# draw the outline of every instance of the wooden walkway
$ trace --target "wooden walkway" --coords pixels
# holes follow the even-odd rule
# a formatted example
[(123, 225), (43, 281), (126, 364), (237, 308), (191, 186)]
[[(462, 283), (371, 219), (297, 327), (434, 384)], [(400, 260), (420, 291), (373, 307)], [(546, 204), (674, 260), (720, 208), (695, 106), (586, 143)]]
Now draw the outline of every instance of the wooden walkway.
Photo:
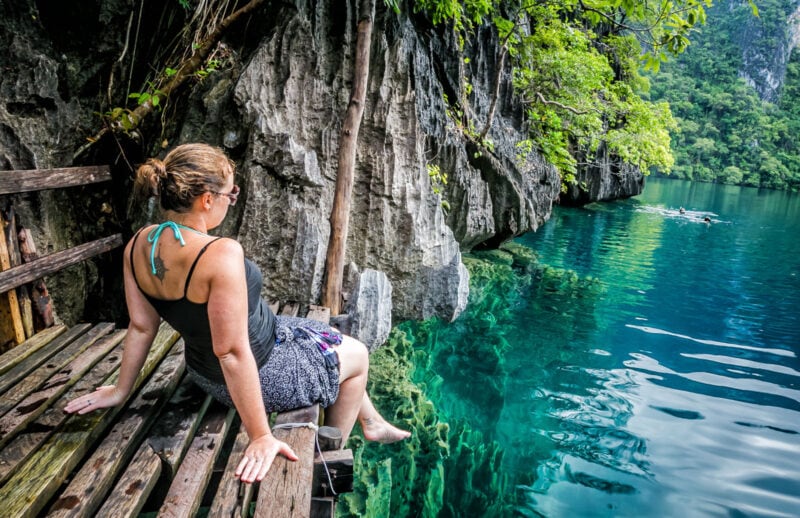
[[(117, 376), (125, 330), (117, 330), (110, 324), (83, 324), (70, 328), (59, 326), (46, 329), (0, 357), (0, 499), (3, 517), (34, 516), (137, 516), (141, 511), (157, 512), (159, 516), (187, 517), (196, 515), (201, 507), (208, 510), (208, 516), (332, 516), (335, 504), (330, 485), (336, 493), (352, 490), (352, 453), (336, 444), (321, 457), (315, 450), (316, 426), (320, 418), (317, 406), (278, 415), (273, 426), (283, 423), (308, 423), (312, 425), (275, 429), (275, 435), (290, 444), (301, 459), (293, 463), (279, 456), (262, 484), (241, 484), (232, 474), (248, 441), (235, 412), (213, 401), (186, 379), (182, 340), (172, 328), (163, 323), (131, 396), (124, 406), (95, 412), (82, 416), (65, 414), (62, 410), (69, 400), (102, 384), (113, 384)], [(307, 317), (327, 320), (326, 308), (312, 308)], [(297, 315), (298, 305), (287, 304), (280, 313)], [(331, 483), (322, 466), (322, 458), (326, 459)]]

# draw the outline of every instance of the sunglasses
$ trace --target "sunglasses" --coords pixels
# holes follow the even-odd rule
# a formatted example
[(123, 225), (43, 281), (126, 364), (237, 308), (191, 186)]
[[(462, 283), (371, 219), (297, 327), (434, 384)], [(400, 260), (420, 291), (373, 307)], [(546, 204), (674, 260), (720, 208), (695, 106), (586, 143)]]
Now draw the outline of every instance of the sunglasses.
[(240, 191), (240, 186), (234, 185), (231, 191), (228, 193), (209, 191), (213, 194), (224, 196), (228, 198), (230, 203), (230, 206), (234, 206), (236, 204)]

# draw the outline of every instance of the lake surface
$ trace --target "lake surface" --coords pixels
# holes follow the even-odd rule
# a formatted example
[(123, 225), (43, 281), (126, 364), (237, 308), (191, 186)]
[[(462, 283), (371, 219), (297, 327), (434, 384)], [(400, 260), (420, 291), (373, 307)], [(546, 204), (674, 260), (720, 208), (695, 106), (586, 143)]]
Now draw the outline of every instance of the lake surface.
[[(528, 336), (526, 348), (553, 348), (572, 351), (564, 361), (546, 366), (526, 362), (523, 348), (510, 348), (507, 362), (517, 366), (509, 384), (497, 431), (509, 447), (527, 434), (544, 437), (549, 450), (533, 458), (507, 460), (509, 469), (517, 473), (535, 469), (533, 480), (525, 489), (524, 514), (552, 516), (799, 516), (800, 512), (800, 200), (795, 194), (663, 179), (649, 179), (643, 195), (629, 200), (579, 209), (559, 209), (540, 230), (518, 240), (537, 252), (542, 263), (596, 278), (606, 289), (585, 315), (570, 320), (570, 304), (555, 305), (549, 316), (520, 314), (520, 336)], [(585, 324), (583, 328), (562, 333), (564, 326)]]
[[(366, 501), (354, 504), (352, 513), (369, 515), (370, 501), (393, 515), (496, 516), (497, 514), (545, 517), (800, 517), (800, 198), (796, 194), (649, 178), (643, 196), (579, 209), (556, 208), (551, 219), (536, 232), (519, 238), (513, 247), (539, 257), (532, 267), (501, 254), (478, 254), (479, 259), (466, 259), (472, 273), (469, 309), (454, 322), (403, 323), (385, 358), (410, 359), (412, 380), (425, 396), (395, 394), (386, 408), (415, 417), (413, 438), (392, 450), (365, 450)], [(393, 373), (373, 385), (374, 394), (398, 377)], [(435, 415), (427, 415), (424, 397), (435, 406)], [(370, 451), (374, 451), (375, 464), (366, 463)]]

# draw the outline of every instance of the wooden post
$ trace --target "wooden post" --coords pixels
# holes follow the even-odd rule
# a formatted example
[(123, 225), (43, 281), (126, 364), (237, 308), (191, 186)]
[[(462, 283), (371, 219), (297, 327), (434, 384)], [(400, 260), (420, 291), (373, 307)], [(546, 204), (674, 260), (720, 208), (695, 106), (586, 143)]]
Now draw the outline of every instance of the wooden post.
[[(0, 351), (4, 351), (25, 341), (25, 333), (20, 310), (18, 298), (15, 290), (11, 289), (6, 293), (0, 295)], [(0, 239), (0, 271), (9, 270), (12, 266), (9, 252), (5, 238)], [(5, 236), (5, 227), (3, 230)]]
[[(19, 266), (22, 262), (18, 240), (18, 236), (15, 212), (13, 206), (14, 205), (10, 205), (5, 215), (5, 238), (9, 252), (11, 266)], [(34, 333), (34, 326), (31, 300), (27, 286), (20, 286), (17, 290), (17, 294), (20, 306), (21, 315), (26, 338), (30, 338)]]
[(353, 89), (341, 132), (336, 185), (330, 220), (331, 230), (326, 259), (326, 281), (322, 305), (329, 307), (332, 315), (339, 315), (341, 307), (341, 294), (346, 242), (349, 224), (350, 204), (354, 179), (354, 172), (358, 135), (363, 114), (368, 80), (371, 36), (375, 7), (375, 0), (360, 0), (355, 61), (355, 73)]
[[(35, 330), (38, 331), (49, 327), (54, 324), (53, 312), (50, 298), (44, 280), (40, 278), (32, 282), (33, 305), (36, 310), (34, 317)], [(29, 229), (25, 228), (19, 230), (18, 238), (19, 242), (22, 261), (24, 263), (28, 263), (38, 258), (36, 247)]]

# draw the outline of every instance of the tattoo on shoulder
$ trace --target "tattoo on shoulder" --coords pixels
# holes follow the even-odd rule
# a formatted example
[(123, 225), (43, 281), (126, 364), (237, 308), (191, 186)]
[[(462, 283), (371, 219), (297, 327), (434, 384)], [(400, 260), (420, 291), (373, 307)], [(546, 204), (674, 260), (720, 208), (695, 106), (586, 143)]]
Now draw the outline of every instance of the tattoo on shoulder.
[(165, 265), (159, 254), (159, 256), (154, 257), (154, 262), (156, 271), (155, 276), (163, 283), (165, 275), (168, 270)]

